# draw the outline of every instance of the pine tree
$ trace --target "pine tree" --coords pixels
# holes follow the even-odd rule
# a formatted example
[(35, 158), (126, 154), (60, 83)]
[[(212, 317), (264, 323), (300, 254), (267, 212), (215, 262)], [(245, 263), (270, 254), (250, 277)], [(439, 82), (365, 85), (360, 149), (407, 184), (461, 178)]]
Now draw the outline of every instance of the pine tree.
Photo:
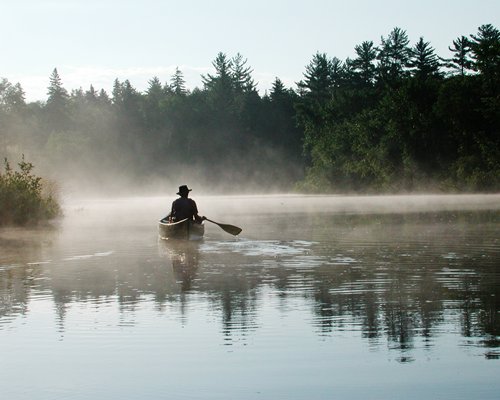
[(159, 78), (155, 76), (149, 82), (149, 86), (144, 97), (144, 101), (142, 106), (145, 120), (145, 127), (150, 131), (159, 131), (164, 123), (163, 102), (166, 96)]
[(0, 82), (0, 108), (7, 112), (18, 110), (26, 106), (25, 99), (25, 94), (19, 82), (13, 85), (6, 79), (4, 77)]
[(305, 79), (297, 84), (299, 88), (303, 90), (306, 97), (310, 97), (322, 102), (328, 100), (330, 97), (333, 86), (334, 85), (332, 61), (328, 59), (327, 54), (318, 52), (314, 55), (312, 60), (306, 67), (306, 72), (303, 74)]
[(269, 97), (270, 97), (271, 101), (275, 101), (281, 99), (286, 95), (287, 91), (285, 86), (283, 82), (277, 77), (276, 77), (272, 85), (272, 86)]
[(462, 36), (453, 41), (453, 47), (448, 47), (449, 49), (454, 55), (452, 59), (446, 61), (451, 61), (448, 66), (458, 71), (462, 77), (465, 75), (465, 71), (472, 69), (472, 62), (470, 58), (471, 47), (470, 46), (471, 44), (469, 38)]
[(209, 102), (213, 108), (223, 113), (227, 116), (234, 111), (234, 88), (232, 74), (232, 61), (224, 53), (220, 52), (212, 64), (215, 69), (215, 75), (207, 74), (206, 76), (202, 75), (202, 80), (204, 84), (204, 88), (209, 97)]
[(348, 73), (347, 68), (351, 69), (351, 63), (348, 59), (345, 64), (339, 59), (337, 57), (333, 57), (330, 62), (331, 68), (331, 81), (333, 89), (337, 89), (341, 87), (345, 84)]
[(68, 109), (69, 96), (67, 90), (62, 85), (62, 81), (55, 67), (50, 77), (50, 84), (48, 88), (48, 99), (46, 105), (47, 127), (49, 131), (62, 131), (68, 129), (70, 125), (70, 119)]
[(494, 78), (498, 79), (500, 74), (500, 31), (490, 24), (479, 26), (477, 35), (471, 35), (471, 40), (470, 44), (472, 52), (472, 57), (474, 61), (473, 65), (474, 69), (482, 73), (489, 78)]
[(99, 93), (98, 98), (99, 102), (103, 104), (110, 104), (111, 102), (109, 96), (105, 90), (103, 89), (101, 89)]
[(117, 77), (114, 81), (113, 85), (112, 94), (112, 98), (113, 104), (118, 104), (122, 102), (123, 100), (123, 87)]
[(202, 75), (202, 79), (204, 86), (206, 90), (221, 89), (227, 91), (231, 91), (232, 87), (232, 61), (228, 58), (226, 54), (219, 52), (216, 58), (212, 63), (213, 67), (215, 68), (216, 74), (214, 75), (209, 74), (205, 75)]
[(188, 92), (187, 91), (185, 87), (185, 81), (183, 75), (183, 74), (179, 69), (177, 66), (175, 72), (172, 76), (170, 82), (171, 82), (170, 87), (173, 92), (177, 95), (184, 95)]
[(413, 70), (415, 76), (419, 78), (426, 78), (430, 76), (438, 76), (439, 72), (440, 64), (438, 56), (434, 53), (434, 49), (431, 47), (429, 42), (425, 42), (422, 36), (411, 50), (411, 57), (407, 65)]
[(50, 77), (50, 84), (48, 88), (48, 95), (47, 106), (54, 109), (63, 109), (66, 107), (69, 96), (67, 91), (62, 85), (62, 81), (60, 77), (56, 68), (55, 67)]
[(157, 76), (155, 76), (150, 80), (148, 81), (149, 85), (147, 90), (146, 92), (148, 96), (149, 97), (153, 97), (156, 99), (160, 98), (163, 92), (163, 88), (162, 87), (161, 82)]
[(400, 28), (397, 27), (392, 30), (387, 39), (383, 37), (381, 39), (381, 47), (378, 56), (379, 63), (378, 67), (379, 69), (380, 79), (387, 84), (393, 86), (399, 82), (403, 78), (407, 75), (408, 62), (410, 58), (411, 51), (408, 46), (409, 40), (406, 32)]
[(253, 71), (248, 65), (246, 67), (247, 59), (243, 59), (243, 56), (238, 52), (235, 57), (232, 58), (231, 63), (231, 73), (234, 85), (237, 92), (250, 92), (256, 90), (256, 85), (251, 75)]
[(94, 88), (92, 84), (91, 83), (89, 90), (85, 92), (85, 98), (87, 102), (91, 103), (95, 103), (97, 100), (97, 93)]
[(376, 67), (375, 63), (377, 56), (377, 49), (374, 45), (373, 41), (365, 41), (360, 45), (355, 46), (355, 51), (357, 56), (352, 62), (353, 71), (355, 75), (363, 86), (372, 86), (375, 80), (376, 74)]

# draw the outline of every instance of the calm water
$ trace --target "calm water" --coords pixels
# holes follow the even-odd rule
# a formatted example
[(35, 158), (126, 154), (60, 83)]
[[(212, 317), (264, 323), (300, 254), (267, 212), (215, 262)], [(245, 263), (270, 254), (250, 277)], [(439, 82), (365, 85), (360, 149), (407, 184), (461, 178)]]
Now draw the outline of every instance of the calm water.
[(164, 215), (174, 197), (67, 201), (64, 219), (52, 227), (33, 229), (0, 229), (0, 399), (468, 399), (499, 399), (500, 387), (500, 195), (483, 196), (313, 197), (296, 196), (238, 197), (195, 197), (201, 213), (212, 219), (244, 228), (238, 239), (207, 222), (205, 239), (199, 243), (173, 243), (158, 241), (156, 221)]

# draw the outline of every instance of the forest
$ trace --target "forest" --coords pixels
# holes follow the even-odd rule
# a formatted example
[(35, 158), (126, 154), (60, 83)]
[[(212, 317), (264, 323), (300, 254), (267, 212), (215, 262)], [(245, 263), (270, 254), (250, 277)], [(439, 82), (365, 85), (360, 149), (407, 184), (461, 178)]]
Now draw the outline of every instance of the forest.
[(491, 192), (500, 190), (500, 31), (489, 23), (479, 27), (477, 32), (459, 37), (450, 44), (448, 57), (441, 57), (423, 37), (411, 45), (406, 30), (396, 27), (378, 42), (367, 41), (355, 46), (355, 57), (344, 60), (319, 52), (314, 54), (296, 87), (287, 87), (277, 76), (269, 92), (260, 95), (247, 59), (242, 54), (230, 55), (220, 52), (212, 62), (213, 72), (202, 76), (203, 87), (188, 90), (181, 69), (162, 82), (159, 77), (151, 77), (146, 91), (140, 92), (128, 81), (115, 80), (111, 93), (92, 87), (68, 91), (56, 67), (48, 78), (47, 100), (27, 103), (22, 85), (0, 78), (0, 156), (15, 164), (23, 156), (36, 166), (38, 172), (50, 177), (69, 190), (99, 190), (112, 193), (133, 189), (137, 192), (152, 191), (187, 184), (209, 193), (231, 192), (380, 193), (395, 192)]

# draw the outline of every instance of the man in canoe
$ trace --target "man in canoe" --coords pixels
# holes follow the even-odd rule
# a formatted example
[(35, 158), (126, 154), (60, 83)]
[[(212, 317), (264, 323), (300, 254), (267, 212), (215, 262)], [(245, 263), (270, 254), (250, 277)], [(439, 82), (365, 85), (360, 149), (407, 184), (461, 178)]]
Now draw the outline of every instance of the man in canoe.
[(189, 189), (187, 185), (181, 185), (177, 193), (180, 197), (173, 202), (172, 205), (170, 214), (165, 218), (172, 222), (176, 222), (188, 218), (195, 221), (199, 223), (206, 219), (206, 217), (198, 215), (198, 211), (196, 203), (193, 199), (188, 198), (189, 192), (193, 189)]

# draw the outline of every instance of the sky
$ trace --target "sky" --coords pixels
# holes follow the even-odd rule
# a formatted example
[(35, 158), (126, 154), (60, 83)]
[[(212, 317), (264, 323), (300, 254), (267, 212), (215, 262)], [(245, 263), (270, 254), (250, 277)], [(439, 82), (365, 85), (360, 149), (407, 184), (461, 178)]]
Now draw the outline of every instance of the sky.
[(110, 93), (114, 79), (127, 80), (139, 91), (147, 90), (149, 80), (156, 76), (164, 83), (169, 81), (177, 66), (183, 72), (187, 88), (202, 87), (201, 75), (214, 72), (212, 62), (221, 51), (231, 58), (240, 52), (253, 70), (253, 77), (261, 94), (270, 89), (277, 76), (289, 87), (295, 88), (315, 53), (320, 52), (343, 60), (354, 57), (354, 47), (367, 40), (380, 44), (381, 37), (387, 37), (394, 27), (403, 28), (407, 33), (413, 46), (422, 35), (442, 58), (451, 56), (448, 48), (457, 37), (476, 34), (479, 26), (489, 23), (500, 29), (500, 0), (423, 0), (410, 2), (389, 0), (254, 0), (250, 1), (216, 0), (0, 0), (2, 19), (0, 26), (0, 77), (23, 86), (27, 101), (46, 101), (50, 74), (56, 67), (67, 91), (80, 88), (87, 90), (92, 84), (96, 90), (103, 89)]

